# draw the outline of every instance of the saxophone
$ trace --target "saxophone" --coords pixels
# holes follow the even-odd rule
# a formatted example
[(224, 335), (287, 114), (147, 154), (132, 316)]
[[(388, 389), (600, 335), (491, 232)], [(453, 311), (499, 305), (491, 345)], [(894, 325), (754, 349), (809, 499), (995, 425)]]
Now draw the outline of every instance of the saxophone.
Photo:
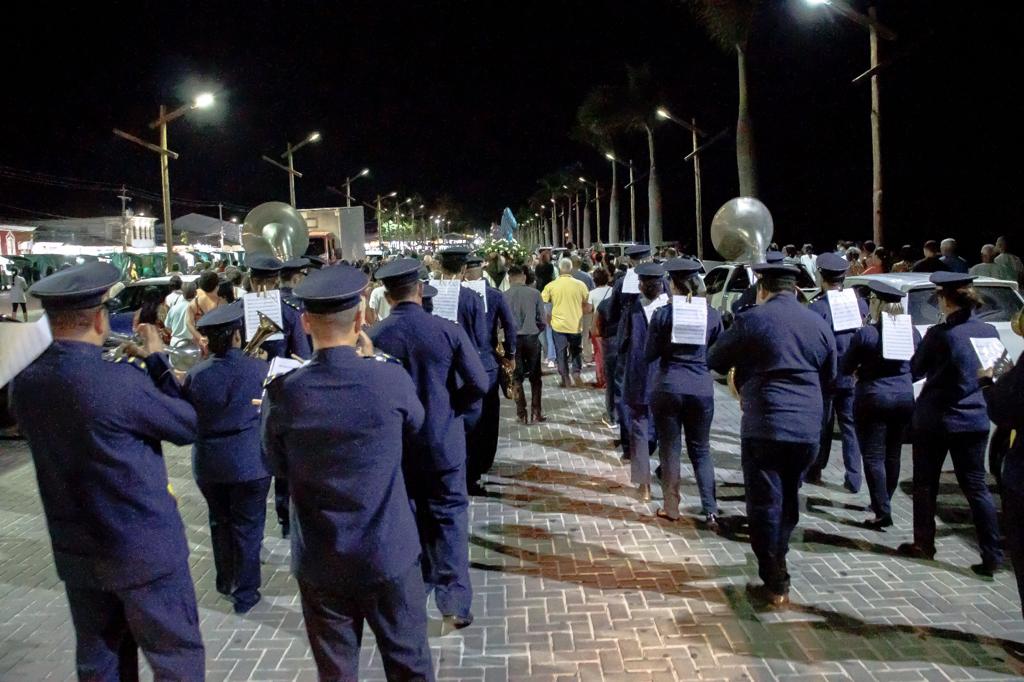
[(497, 341), (494, 349), (500, 366), (503, 381), (499, 381), (506, 398), (514, 401), (518, 400), (522, 387), (515, 378), (515, 359), (506, 356), (503, 345), (500, 341)]

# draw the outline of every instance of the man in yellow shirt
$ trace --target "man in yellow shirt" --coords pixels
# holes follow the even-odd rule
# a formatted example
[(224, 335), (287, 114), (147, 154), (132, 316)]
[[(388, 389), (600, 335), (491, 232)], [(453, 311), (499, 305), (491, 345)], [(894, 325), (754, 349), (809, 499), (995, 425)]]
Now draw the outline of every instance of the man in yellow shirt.
[(584, 314), (592, 312), (592, 307), (588, 302), (588, 291), (587, 286), (572, 276), (572, 261), (566, 257), (559, 261), (559, 276), (544, 287), (542, 294), (543, 302), (552, 304), (551, 318), (550, 322), (555, 344), (559, 373), (561, 377), (560, 387), (565, 388), (569, 382), (569, 366), (571, 361), (574, 385), (582, 388), (583, 382), (580, 376), (581, 366), (582, 319)]

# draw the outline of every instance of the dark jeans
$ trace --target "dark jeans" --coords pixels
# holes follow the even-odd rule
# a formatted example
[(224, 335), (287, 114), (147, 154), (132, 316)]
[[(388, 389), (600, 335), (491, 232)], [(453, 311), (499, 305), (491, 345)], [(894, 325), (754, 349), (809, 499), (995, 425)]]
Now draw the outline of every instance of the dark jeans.
[(936, 528), (935, 517), (941, 472), (948, 453), (951, 457), (957, 481), (969, 504), (976, 530), (981, 557), (985, 563), (1000, 564), (1003, 558), (995, 506), (985, 480), (985, 450), (988, 438), (988, 432), (947, 432), (938, 429), (925, 432), (921, 430), (914, 433), (913, 454), (913, 508), (914, 542), (921, 548), (934, 549)]
[(573, 375), (580, 374), (582, 367), (582, 348), (581, 341), (582, 337), (581, 333), (569, 334), (553, 331), (556, 356), (560, 376), (564, 379), (569, 378), (570, 363)]
[(1013, 566), (1018, 588), (1019, 599), (1024, 599), (1024, 459), (1020, 451), (1011, 451), (1003, 461), (1001, 498), (1003, 507), (1003, 521), (1005, 529), (1006, 544)]
[(681, 431), (685, 431), (687, 453), (692, 464), (704, 514), (717, 514), (714, 466), (711, 457), (709, 438), (714, 412), (714, 400), (712, 396), (698, 396), (658, 391), (654, 393), (651, 407), (660, 448), (661, 476), (665, 512), (672, 519), (678, 518), (680, 501)]
[(205, 679), (205, 652), (200, 632), (194, 588), (187, 563), (183, 564), (171, 573), (142, 586), (113, 591), (104, 591), (65, 585), (76, 636), (76, 667), (79, 680), (108, 680), (135, 681), (139, 680), (138, 663), (138, 648), (142, 651), (157, 681), (182, 680), (192, 681)]
[(274, 480), (275, 508), (278, 521), (283, 531), (287, 534), (290, 527), (290, 501), (288, 483), (287, 479), (282, 477), (276, 476)]
[(476, 483), (493, 465), (496, 454), (499, 431), (500, 403), (500, 389), (498, 379), (499, 368), (488, 372), (489, 388), (482, 401), (480, 417), (467, 433), (467, 483)]
[(351, 589), (324, 590), (299, 581), (303, 615), (311, 648), (321, 680), (358, 681), (359, 654), (365, 622), (374, 634), (388, 680), (434, 680), (433, 667), (427, 635), (427, 617), (420, 566), (415, 564), (400, 577), (375, 585)]
[(14, 302), (12, 304), (12, 316), (16, 316), (19, 305), (23, 313), (27, 315), (26, 303)]
[(469, 576), (468, 502), (464, 464), (456, 469), (440, 472), (426, 471), (418, 472), (406, 479), (408, 491), (412, 502), (423, 551), (422, 567), (426, 590), (435, 592), (435, 602), (442, 615), (466, 617), (471, 614), (472, 588)]
[(909, 393), (905, 395), (877, 394), (867, 395), (857, 398), (854, 408), (857, 436), (863, 459), (864, 471), (873, 511), (878, 518), (891, 518), (891, 499), (897, 487), (901, 468), (901, 454), (904, 434), (911, 421), (913, 410), (913, 395)]
[(853, 389), (844, 389), (830, 396), (825, 396), (823, 403), (824, 411), (821, 439), (816, 461), (810, 471), (811, 475), (819, 476), (828, 463), (832, 446), (833, 430), (838, 419), (839, 425), (845, 473), (844, 484), (855, 492), (859, 491), (862, 482), (861, 457), (854, 420), (853, 399)]
[(232, 595), (237, 607), (247, 607), (259, 601), (261, 580), (260, 567), (260, 551), (266, 519), (266, 503), (270, 482), (270, 476), (250, 481), (231, 483), (199, 483), (199, 487), (209, 507), (209, 520), (216, 574), (216, 586), (219, 593)]
[(741, 456), (746, 492), (746, 510), (752, 548), (758, 560), (759, 575), (769, 590), (780, 595), (789, 589), (790, 581), (786, 560), (791, 535), (799, 520), (799, 501), (798, 494), (805, 472), (814, 460), (819, 445), (812, 443), (795, 443), (747, 438), (741, 438)]
[(602, 338), (604, 368), (606, 384), (605, 389), (605, 407), (609, 421), (613, 424), (618, 423), (619, 419), (617, 404), (620, 393), (616, 379), (618, 359), (618, 349), (614, 338)]
[(540, 334), (530, 335), (529, 334), (517, 335), (515, 377), (521, 388), (521, 396), (517, 404), (517, 410), (521, 417), (526, 414), (525, 388), (527, 378), (530, 382), (532, 407), (535, 414), (541, 411), (540, 397), (542, 388), (541, 351)]

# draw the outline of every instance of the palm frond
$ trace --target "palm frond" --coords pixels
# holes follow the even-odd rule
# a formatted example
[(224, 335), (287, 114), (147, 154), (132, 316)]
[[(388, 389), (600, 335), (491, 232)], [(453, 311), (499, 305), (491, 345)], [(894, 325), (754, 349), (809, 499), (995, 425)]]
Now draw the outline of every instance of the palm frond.
[(739, 45), (745, 45), (749, 36), (754, 17), (760, 4), (760, 0), (691, 0), (696, 14), (711, 38), (727, 51), (732, 51)]

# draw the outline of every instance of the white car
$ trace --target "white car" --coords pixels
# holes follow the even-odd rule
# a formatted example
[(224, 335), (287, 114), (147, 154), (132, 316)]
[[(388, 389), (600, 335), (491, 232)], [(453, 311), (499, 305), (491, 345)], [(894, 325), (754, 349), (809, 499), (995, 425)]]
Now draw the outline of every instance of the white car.
[[(847, 277), (846, 286), (852, 288), (863, 298), (870, 294), (867, 284), (871, 281), (880, 281), (903, 292), (905, 296), (905, 308), (922, 337), (931, 326), (940, 321), (935, 285), (929, 282), (930, 273), (891, 273), (874, 275), (860, 275)], [(1016, 362), (1024, 350), (1024, 339), (1013, 332), (1010, 326), (1010, 319), (1024, 307), (1024, 300), (1018, 291), (1017, 282), (982, 277), (973, 281), (983, 305), (975, 312), (978, 318), (993, 325), (999, 333), (1000, 340), (1006, 348), (1011, 359)]]
[[(731, 312), (734, 303), (750, 286), (755, 280), (753, 272), (748, 263), (724, 263), (709, 270), (703, 278), (706, 293), (710, 306), (724, 315)], [(792, 259), (786, 259), (785, 263), (794, 265), (800, 269), (797, 281), (797, 285), (805, 301), (811, 299), (820, 289), (814, 279), (802, 264)]]

